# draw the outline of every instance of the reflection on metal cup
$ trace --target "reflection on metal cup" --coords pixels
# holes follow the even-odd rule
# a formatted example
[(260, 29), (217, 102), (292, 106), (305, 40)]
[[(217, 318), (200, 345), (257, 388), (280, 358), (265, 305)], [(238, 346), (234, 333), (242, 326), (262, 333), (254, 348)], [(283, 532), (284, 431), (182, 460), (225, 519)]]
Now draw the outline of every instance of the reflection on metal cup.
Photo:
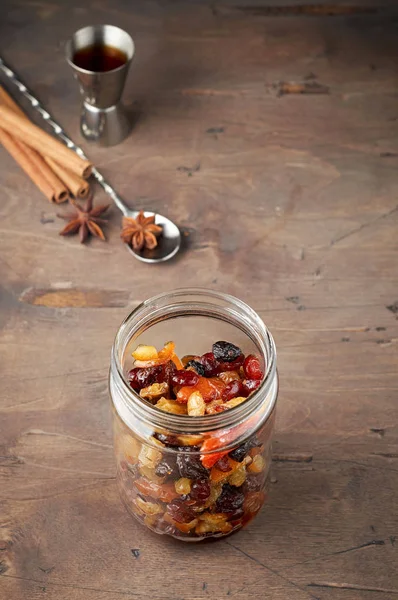
[(130, 123), (120, 101), (129, 67), (135, 50), (133, 41), (129, 34), (117, 27), (110, 25), (98, 25), (86, 27), (77, 31), (66, 44), (66, 55), (67, 61), (72, 68), (79, 85), (83, 103), (81, 118), (81, 133), (88, 141), (94, 141), (103, 146), (110, 146), (121, 142), (130, 132)]

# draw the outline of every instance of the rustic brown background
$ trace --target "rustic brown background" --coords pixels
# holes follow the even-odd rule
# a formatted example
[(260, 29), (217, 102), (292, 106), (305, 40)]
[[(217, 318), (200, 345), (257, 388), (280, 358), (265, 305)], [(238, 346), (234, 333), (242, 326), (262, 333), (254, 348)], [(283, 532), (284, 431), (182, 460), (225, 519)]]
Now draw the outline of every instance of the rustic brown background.
[[(132, 137), (113, 150), (89, 148), (88, 153), (132, 206), (162, 210), (184, 228), (185, 250), (174, 262), (155, 267), (138, 263), (128, 254), (119, 239), (120, 214), (111, 209), (107, 244), (95, 239), (88, 246), (57, 236), (62, 223), (10, 157), (1, 150), (0, 301), (0, 597), (9, 600), (119, 600), (123, 598), (182, 600), (201, 600), (205, 598), (359, 600), (398, 598), (398, 437), (397, 394), (398, 286), (397, 257), (398, 191), (398, 10), (393, 2), (321, 3), (224, 1), (220, 2), (2, 0), (0, 51), (78, 141), (78, 92), (63, 56), (63, 43), (74, 30), (86, 24), (108, 22), (125, 27), (135, 38), (137, 51), (124, 96), (137, 121)], [(132, 521), (119, 502), (115, 486), (107, 386), (110, 347), (120, 320), (145, 297), (183, 285), (199, 285), (232, 293), (246, 300), (265, 318), (278, 346), (281, 384), (270, 504), (246, 530), (217, 543), (189, 546), (151, 534)]]

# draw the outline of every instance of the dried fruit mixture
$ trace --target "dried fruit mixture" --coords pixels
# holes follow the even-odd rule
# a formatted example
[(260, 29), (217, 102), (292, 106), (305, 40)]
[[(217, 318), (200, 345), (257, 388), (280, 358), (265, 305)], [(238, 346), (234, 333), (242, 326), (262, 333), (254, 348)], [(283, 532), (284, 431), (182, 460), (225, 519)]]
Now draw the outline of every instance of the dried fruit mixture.
[[(142, 443), (118, 418), (115, 433), (118, 462), (118, 479), (123, 499), (131, 512), (154, 531), (178, 537), (199, 539), (229, 534), (253, 518), (262, 506), (266, 495), (265, 488), (270, 460), (270, 439), (259, 430), (234, 448), (232, 443), (245, 432), (246, 423), (214, 435), (182, 435), (156, 432)], [(169, 341), (160, 352), (153, 346), (139, 345), (133, 353), (134, 367), (128, 374), (128, 382), (133, 390), (162, 411), (178, 415), (198, 416), (213, 415), (230, 409), (245, 401), (259, 386), (264, 376), (262, 365), (258, 357), (252, 354), (245, 356), (239, 347), (227, 341), (219, 341), (213, 344), (212, 351), (201, 356), (191, 355), (179, 359), (175, 352), (175, 344)]]
[(264, 375), (259, 358), (252, 354), (245, 356), (239, 347), (227, 341), (219, 341), (213, 344), (212, 351), (199, 356), (192, 355), (184, 356), (181, 361), (176, 354), (174, 342), (168, 342), (159, 353), (154, 346), (139, 345), (133, 353), (135, 367), (127, 373), (130, 386), (144, 398), (151, 402), (162, 411), (178, 414), (186, 414), (190, 416), (201, 416), (223, 412), (245, 401), (250, 394), (258, 388)]

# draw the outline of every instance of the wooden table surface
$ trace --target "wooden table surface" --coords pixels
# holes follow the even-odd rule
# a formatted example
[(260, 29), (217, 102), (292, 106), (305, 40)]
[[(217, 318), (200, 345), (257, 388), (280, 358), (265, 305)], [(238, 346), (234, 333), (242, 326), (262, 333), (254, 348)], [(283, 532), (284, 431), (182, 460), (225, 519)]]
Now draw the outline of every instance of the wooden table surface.
[[(1, 150), (0, 305), (0, 597), (5, 600), (147, 600), (258, 599), (382, 600), (398, 598), (398, 415), (398, 282), (397, 259), (398, 192), (398, 13), (393, 3), (311, 4), (228, 1), (219, 2), (2, 0), (1, 52), (71, 134), (79, 142), (77, 89), (63, 55), (64, 42), (74, 30), (90, 23), (112, 23), (126, 28), (136, 40), (136, 53), (123, 98), (137, 119), (133, 135), (115, 149), (86, 148), (95, 163), (133, 206), (163, 211), (184, 229), (184, 250), (174, 262), (152, 267), (133, 260), (119, 241), (120, 214), (112, 208), (105, 243), (95, 239), (83, 247), (76, 238), (59, 238), (62, 221), (10, 157)], [(254, 306), (273, 332), (279, 353), (280, 391), (274, 450), (273, 477), (269, 504), (248, 528), (216, 544), (187, 545), (149, 533), (130, 518), (119, 501), (116, 489), (107, 383), (110, 348), (119, 323), (131, 308), (151, 295), (183, 285), (205, 287), (233, 293)]]

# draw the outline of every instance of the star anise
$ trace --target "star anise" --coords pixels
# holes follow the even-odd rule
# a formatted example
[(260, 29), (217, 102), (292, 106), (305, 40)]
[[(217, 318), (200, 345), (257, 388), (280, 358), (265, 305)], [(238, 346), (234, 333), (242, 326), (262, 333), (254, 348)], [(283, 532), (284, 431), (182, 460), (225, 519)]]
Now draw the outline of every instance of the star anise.
[(157, 237), (159, 237), (162, 232), (162, 227), (155, 224), (155, 216), (144, 217), (144, 211), (140, 211), (136, 219), (128, 217), (123, 217), (122, 224), (121, 238), (126, 243), (132, 246), (134, 250), (139, 251), (144, 248), (153, 249), (157, 246), (158, 242)]
[(107, 221), (100, 217), (109, 207), (109, 205), (101, 205), (93, 208), (93, 196), (90, 194), (83, 209), (83, 207), (74, 200), (70, 200), (70, 202), (74, 208), (74, 213), (57, 214), (58, 217), (70, 221), (60, 232), (60, 235), (67, 235), (79, 232), (80, 242), (84, 244), (89, 234), (96, 236), (105, 241), (104, 233), (98, 223), (103, 224)]

